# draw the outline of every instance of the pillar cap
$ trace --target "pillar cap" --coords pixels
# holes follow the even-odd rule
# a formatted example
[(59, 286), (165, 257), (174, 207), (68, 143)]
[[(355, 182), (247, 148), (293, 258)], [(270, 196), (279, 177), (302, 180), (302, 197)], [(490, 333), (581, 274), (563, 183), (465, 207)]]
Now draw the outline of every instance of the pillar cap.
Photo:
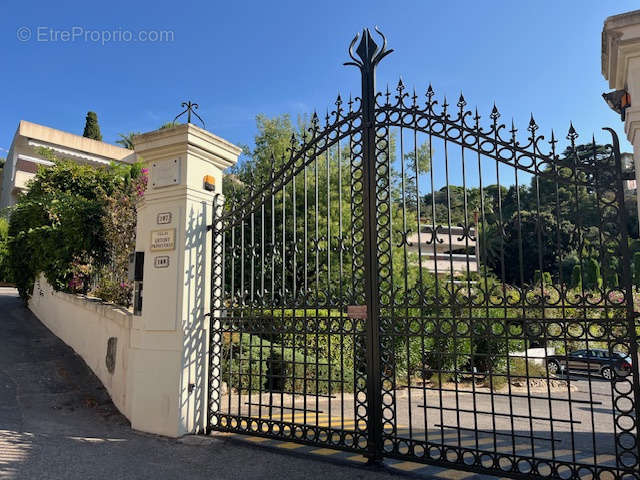
[(189, 151), (210, 161), (223, 169), (234, 165), (242, 151), (241, 148), (210, 132), (191, 123), (178, 125), (174, 127), (157, 130), (134, 136), (133, 141), (136, 154), (142, 157), (142, 161), (147, 162), (162, 157), (174, 151), (178, 153)]
[(601, 64), (603, 76), (609, 81), (609, 87), (613, 89), (625, 89), (629, 59), (640, 56), (640, 10), (637, 10), (609, 17), (605, 20), (602, 35), (602, 47)]

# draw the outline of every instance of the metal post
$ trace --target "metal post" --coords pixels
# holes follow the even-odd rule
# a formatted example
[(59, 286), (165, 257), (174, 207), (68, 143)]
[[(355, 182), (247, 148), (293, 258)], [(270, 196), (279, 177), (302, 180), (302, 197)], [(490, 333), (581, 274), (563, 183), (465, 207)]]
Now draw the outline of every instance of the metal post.
[(221, 313), (224, 284), (223, 283), (223, 259), (224, 251), (222, 244), (220, 218), (219, 210), (221, 210), (225, 199), (219, 193), (214, 196), (212, 204), (212, 223), (207, 228), (211, 235), (211, 261), (210, 310), (208, 314), (209, 327), (208, 331), (209, 335), (207, 349), (209, 357), (207, 376), (207, 388), (205, 426), (205, 434), (210, 434), (213, 426), (211, 422), (212, 414), (219, 412), (222, 380), (221, 371), (222, 341), (219, 317)]
[[(632, 359), (632, 373), (633, 391), (631, 395), (635, 413), (635, 431), (633, 435), (636, 439), (634, 456), (640, 460), (640, 442), (637, 441), (640, 428), (639, 420), (640, 416), (640, 376), (638, 362), (638, 348), (636, 332), (636, 319), (637, 315), (634, 308), (633, 289), (633, 284), (631, 270), (631, 254), (628, 241), (627, 223), (627, 214), (624, 197), (623, 176), (623, 168), (621, 160), (619, 140), (617, 134), (613, 129), (607, 127), (602, 129), (609, 132), (612, 136), (612, 145), (615, 158), (616, 181), (615, 188), (618, 211), (618, 222), (620, 247), (622, 256), (622, 282), (627, 310), (627, 324), (629, 340), (630, 355)], [(614, 403), (614, 421), (619, 413), (616, 402)], [(616, 443), (620, 444), (620, 437), (616, 436)], [(616, 458), (616, 463), (620, 467), (620, 458)]]
[(375, 75), (376, 65), (393, 50), (386, 50), (386, 40), (380, 31), (376, 29), (383, 40), (382, 48), (378, 48), (371, 35), (369, 29), (364, 29), (358, 46), (355, 52), (360, 60), (354, 57), (353, 48), (359, 37), (355, 37), (351, 43), (349, 53), (353, 61), (344, 64), (357, 66), (361, 73), (361, 98), (363, 149), (363, 187), (364, 240), (365, 292), (367, 311), (367, 392), (368, 412), (367, 419), (368, 429), (367, 456), (370, 464), (381, 464), (383, 457), (381, 383), (379, 327), (378, 290), (377, 228), (376, 217), (377, 186), (376, 177), (376, 150), (375, 109), (376, 98)]

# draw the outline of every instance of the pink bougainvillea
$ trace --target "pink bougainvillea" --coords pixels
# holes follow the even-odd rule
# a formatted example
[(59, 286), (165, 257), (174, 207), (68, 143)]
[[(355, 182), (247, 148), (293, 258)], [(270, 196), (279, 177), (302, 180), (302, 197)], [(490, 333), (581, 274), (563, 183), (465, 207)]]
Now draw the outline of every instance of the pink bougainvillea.
[(135, 249), (137, 208), (138, 202), (143, 198), (148, 182), (148, 169), (142, 168), (137, 175), (131, 175), (122, 192), (107, 198), (107, 204), (106, 213), (103, 220), (106, 241), (111, 251), (111, 263), (103, 267), (99, 273), (97, 284), (92, 294), (104, 300), (125, 306), (131, 306), (132, 285), (127, 281), (127, 275), (129, 256)]

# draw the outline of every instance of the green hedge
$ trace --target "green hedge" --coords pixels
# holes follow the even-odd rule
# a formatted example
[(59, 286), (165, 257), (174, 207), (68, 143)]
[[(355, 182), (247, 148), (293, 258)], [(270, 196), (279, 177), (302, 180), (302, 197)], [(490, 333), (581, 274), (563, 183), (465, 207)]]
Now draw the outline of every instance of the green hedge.
[[(280, 311), (257, 311), (250, 315), (244, 312), (246, 319), (239, 328), (243, 332), (225, 333), (222, 366), (223, 381), (237, 391), (279, 391), (329, 394), (329, 374), (332, 381), (331, 393), (339, 392), (342, 384), (345, 392), (352, 392), (354, 388), (354, 371), (366, 369), (363, 344), (359, 349), (356, 341), (364, 342), (364, 333), (361, 327), (355, 332), (353, 322), (337, 310), (307, 310), (290, 310)], [(522, 329), (522, 320), (499, 318), (505, 311), (498, 309), (489, 309), (489, 319), (481, 318), (487, 314), (486, 309), (474, 309), (473, 314), (477, 316), (470, 330), (459, 327), (456, 335), (452, 322), (436, 320), (430, 312), (409, 311), (408, 318), (414, 317), (408, 329), (412, 335), (382, 334), (381, 338), (382, 350), (395, 352), (393, 365), (387, 364), (384, 368), (394, 368), (397, 383), (404, 384), (407, 378), (429, 378), (436, 372), (462, 368), (471, 361), (479, 371), (488, 371), (496, 368), (508, 350), (522, 350), (524, 341), (504, 338), (508, 327), (513, 333)], [(463, 318), (469, 314), (468, 310), (456, 312), (449, 309), (441, 309), (440, 313), (444, 318), (461, 316), (460, 325), (470, 323)], [(383, 309), (381, 316), (393, 314)], [(427, 316), (420, 321), (420, 315)]]
[[(223, 334), (222, 379), (230, 387), (241, 393), (251, 391), (321, 394), (328, 394), (342, 391), (353, 391), (353, 351), (352, 344), (343, 349), (343, 362), (339, 361), (339, 354), (331, 347), (331, 351), (315, 347), (324, 343), (326, 335), (306, 334), (307, 348), (300, 340), (292, 342), (286, 338), (290, 335), (278, 335), (279, 342), (273, 341), (275, 335), (261, 335), (235, 332)], [(325, 353), (320, 356), (317, 352)]]
[(9, 264), (8, 232), (9, 224), (6, 218), (0, 217), (0, 282), (5, 283), (11, 283), (13, 280), (13, 276)]

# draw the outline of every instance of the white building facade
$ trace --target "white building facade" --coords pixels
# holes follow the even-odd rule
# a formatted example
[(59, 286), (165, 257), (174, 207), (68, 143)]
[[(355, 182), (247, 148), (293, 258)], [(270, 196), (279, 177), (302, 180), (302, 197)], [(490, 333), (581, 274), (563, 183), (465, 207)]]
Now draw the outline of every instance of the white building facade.
[(39, 166), (51, 166), (51, 162), (42, 152), (43, 148), (50, 150), (59, 158), (69, 159), (81, 163), (95, 166), (108, 165), (112, 162), (125, 163), (134, 163), (135, 155), (133, 151), (102, 142), (30, 122), (20, 121), (8, 153), (3, 171), (0, 193), (0, 211), (15, 204), (20, 193), (27, 190), (28, 183), (35, 175)]

